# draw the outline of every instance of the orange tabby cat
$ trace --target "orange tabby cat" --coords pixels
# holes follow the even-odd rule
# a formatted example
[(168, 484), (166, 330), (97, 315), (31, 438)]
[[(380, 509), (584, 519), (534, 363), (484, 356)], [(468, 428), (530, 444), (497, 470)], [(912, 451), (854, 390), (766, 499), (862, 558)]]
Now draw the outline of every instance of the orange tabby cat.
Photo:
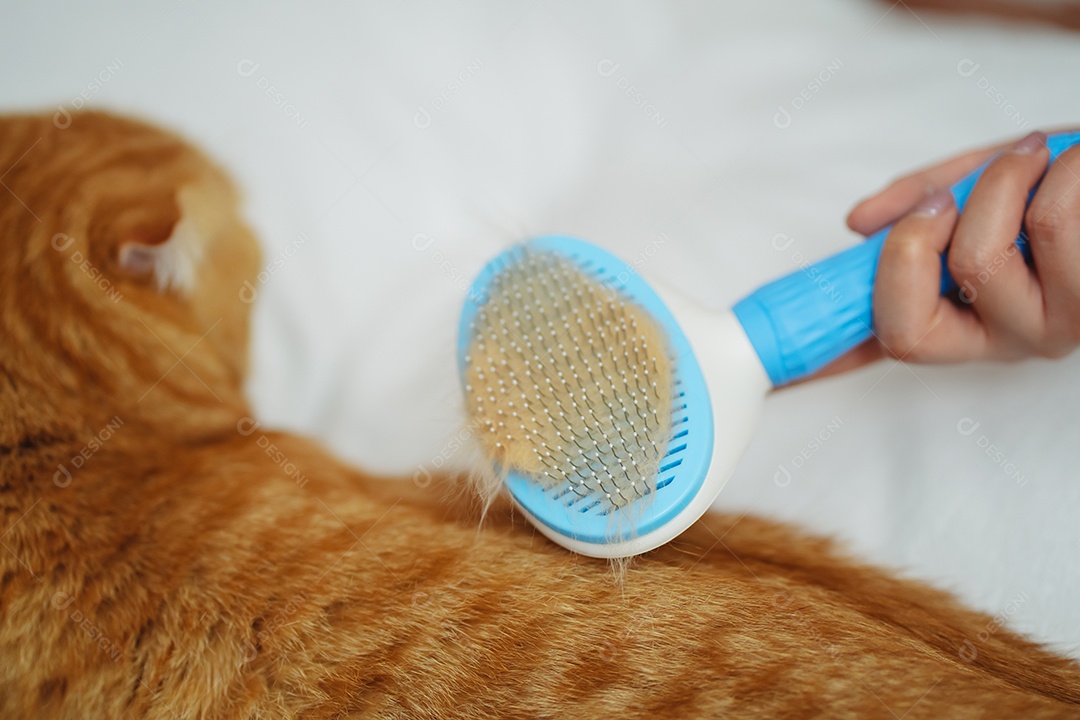
[(240, 297), (259, 266), (255, 240), (237, 217), (235, 195), (222, 174), (181, 140), (147, 125), (102, 114), (79, 114), (66, 123), (45, 115), (0, 118), (0, 606), (0, 718), (305, 718), (806, 717), (1080, 717), (1080, 672), (1076, 664), (1043, 651), (940, 593), (846, 560), (823, 542), (761, 519), (709, 516), (675, 542), (636, 561), (621, 584), (612, 582), (607, 563), (571, 555), (537, 535), (505, 506), (492, 508), (485, 528), (448, 498), (446, 478), (429, 487), (368, 477), (335, 459), (313, 441), (257, 427), (243, 394), (249, 306)]

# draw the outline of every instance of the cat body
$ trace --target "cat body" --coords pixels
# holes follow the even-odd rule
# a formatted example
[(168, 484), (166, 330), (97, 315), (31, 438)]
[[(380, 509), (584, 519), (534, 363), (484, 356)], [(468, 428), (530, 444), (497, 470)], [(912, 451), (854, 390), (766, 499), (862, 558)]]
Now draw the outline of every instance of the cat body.
[(315, 442), (259, 426), (243, 395), (249, 306), (244, 291), (259, 268), (255, 241), (238, 217), (236, 196), (221, 171), (176, 137), (148, 125), (104, 114), (83, 113), (61, 128), (48, 115), (0, 118), (0, 165), (6, 190), (0, 205), (0, 718), (217, 718), (940, 717), (1080, 717), (1080, 668), (1020, 638), (942, 593), (848, 560), (826, 541), (756, 518), (709, 515), (672, 543), (640, 558), (615, 583), (605, 562), (573, 555), (543, 539), (501, 500), (488, 510), (483, 528), (452, 477), (415, 481), (373, 478), (337, 460)]

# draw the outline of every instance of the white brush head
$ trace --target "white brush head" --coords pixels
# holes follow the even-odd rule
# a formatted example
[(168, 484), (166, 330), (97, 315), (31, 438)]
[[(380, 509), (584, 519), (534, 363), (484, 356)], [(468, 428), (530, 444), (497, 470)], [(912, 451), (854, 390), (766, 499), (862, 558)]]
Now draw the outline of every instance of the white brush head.
[(643, 308), (580, 270), (577, 265), (556, 253), (525, 249), (492, 278), (485, 301), (474, 317), (465, 371), (466, 406), (482, 448), (503, 470), (524, 474), (547, 487), (561, 485), (604, 506), (607, 511), (624, 508), (655, 491), (658, 470), (671, 436), (672, 368), (663, 330)]

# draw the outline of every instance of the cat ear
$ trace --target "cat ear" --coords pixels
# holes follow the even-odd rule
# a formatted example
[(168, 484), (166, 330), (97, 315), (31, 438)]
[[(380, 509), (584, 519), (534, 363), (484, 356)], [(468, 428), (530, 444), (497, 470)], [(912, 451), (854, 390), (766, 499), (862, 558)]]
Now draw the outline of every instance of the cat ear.
[(160, 222), (132, 231), (129, 236), (121, 241), (117, 251), (117, 264), (121, 272), (135, 278), (152, 280), (160, 291), (171, 290), (186, 294), (194, 290), (199, 263), (202, 259), (204, 244), (199, 230), (192, 219), (181, 210), (178, 218), (172, 218), (167, 222)]

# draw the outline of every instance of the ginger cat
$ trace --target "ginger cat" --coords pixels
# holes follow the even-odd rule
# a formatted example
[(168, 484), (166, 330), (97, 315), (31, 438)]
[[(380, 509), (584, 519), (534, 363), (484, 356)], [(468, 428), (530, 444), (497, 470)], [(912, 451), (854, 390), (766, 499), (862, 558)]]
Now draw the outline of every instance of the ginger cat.
[(480, 533), (475, 515), (450, 498), (453, 478), (437, 478), (426, 490), (399, 480), (372, 478), (342, 463), (310, 440), (257, 427), (243, 393), (249, 308), (240, 295), (259, 267), (255, 240), (238, 217), (236, 196), (221, 172), (181, 140), (148, 125), (88, 112), (56, 124), (50, 115), (0, 118), (0, 521), (0, 718), (361, 718), (1011, 717), (1080, 718), (1080, 670), (938, 592), (845, 559), (826, 542), (764, 520), (710, 515), (668, 546), (637, 559), (619, 585), (604, 562), (575, 556), (546, 541), (502, 504), (492, 508)]

